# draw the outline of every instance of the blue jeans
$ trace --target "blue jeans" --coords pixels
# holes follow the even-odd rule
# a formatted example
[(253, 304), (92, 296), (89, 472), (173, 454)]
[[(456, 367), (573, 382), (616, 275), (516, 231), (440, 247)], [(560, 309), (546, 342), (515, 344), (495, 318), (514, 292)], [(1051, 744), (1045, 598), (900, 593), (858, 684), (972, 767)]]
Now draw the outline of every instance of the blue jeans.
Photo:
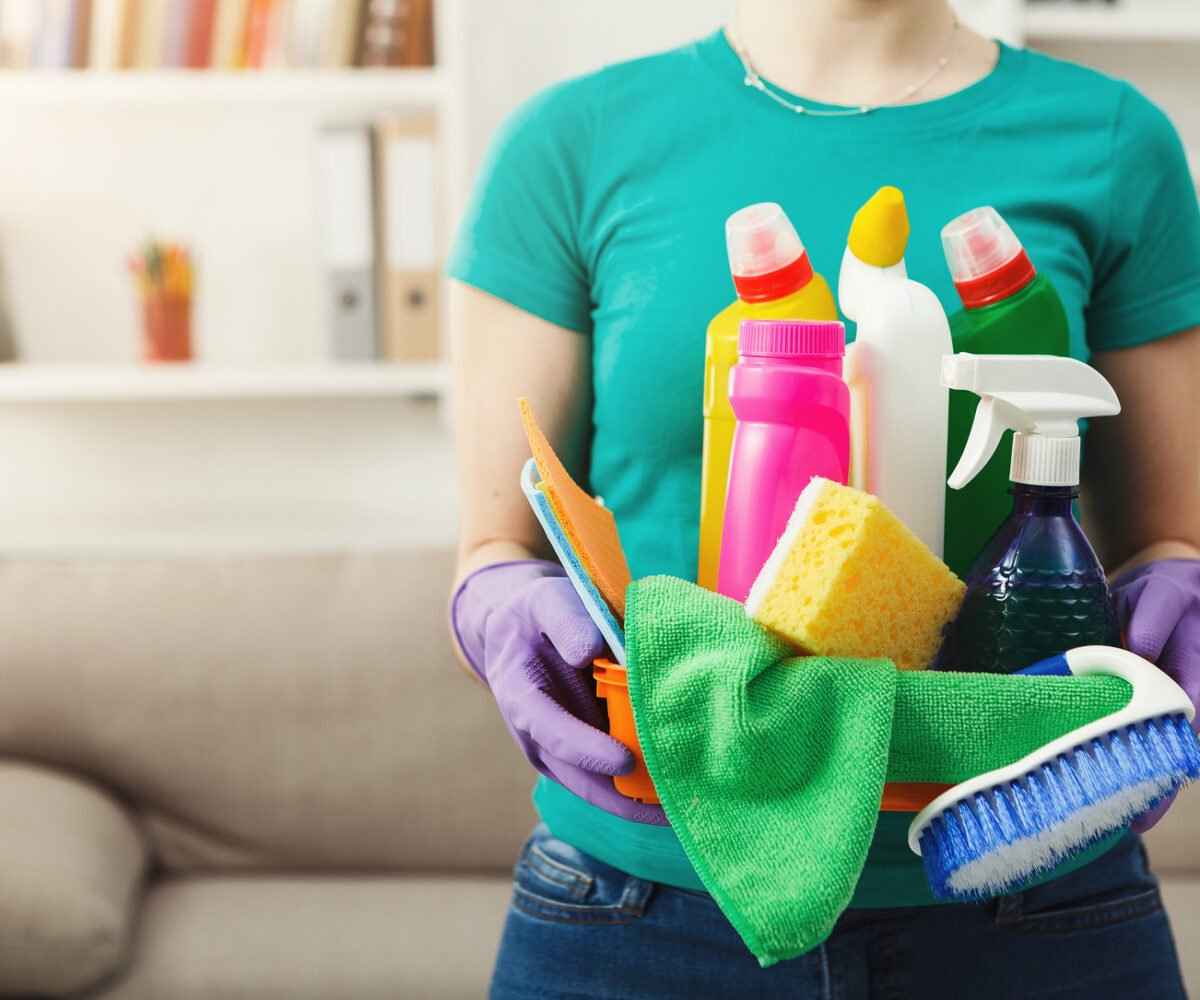
[(1053, 1000), (1187, 1000), (1168, 921), (1139, 837), (1131, 834), (1095, 862), (1053, 882), (984, 903), (846, 912), (825, 944), (803, 956), (762, 970), (709, 895), (652, 883), (626, 874), (552, 837), (541, 825), (526, 843), (515, 870), (514, 890), (491, 986), (492, 1000), (591, 1000), (595, 998), (682, 1000), (770, 998), (848, 1000), (871, 998)]

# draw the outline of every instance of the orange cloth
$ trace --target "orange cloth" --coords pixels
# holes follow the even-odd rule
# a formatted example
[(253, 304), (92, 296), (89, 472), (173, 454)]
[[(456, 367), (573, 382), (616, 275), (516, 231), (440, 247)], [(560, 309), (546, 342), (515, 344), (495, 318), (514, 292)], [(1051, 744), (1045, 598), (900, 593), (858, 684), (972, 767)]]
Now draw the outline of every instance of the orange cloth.
[(542, 481), (537, 485), (545, 492), (554, 513), (584, 569), (619, 621), (624, 619), (626, 589), (631, 581), (631, 576), (612, 513), (579, 486), (564, 467), (537, 423), (528, 399), (520, 398), (519, 403), (523, 425)]

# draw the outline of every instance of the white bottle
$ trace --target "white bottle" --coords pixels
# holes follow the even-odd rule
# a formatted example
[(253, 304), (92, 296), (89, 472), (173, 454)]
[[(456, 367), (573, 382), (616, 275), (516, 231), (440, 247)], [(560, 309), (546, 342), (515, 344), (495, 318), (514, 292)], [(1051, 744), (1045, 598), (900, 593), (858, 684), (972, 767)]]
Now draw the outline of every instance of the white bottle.
[(877, 496), (939, 557), (943, 550), (948, 409), (948, 392), (941, 382), (942, 358), (953, 350), (948, 320), (938, 298), (926, 287), (908, 278), (903, 259), (910, 230), (902, 194), (896, 187), (883, 187), (855, 214), (841, 266), (838, 288), (840, 310), (857, 324), (856, 340), (846, 359), (846, 377), (852, 400), (851, 484)]

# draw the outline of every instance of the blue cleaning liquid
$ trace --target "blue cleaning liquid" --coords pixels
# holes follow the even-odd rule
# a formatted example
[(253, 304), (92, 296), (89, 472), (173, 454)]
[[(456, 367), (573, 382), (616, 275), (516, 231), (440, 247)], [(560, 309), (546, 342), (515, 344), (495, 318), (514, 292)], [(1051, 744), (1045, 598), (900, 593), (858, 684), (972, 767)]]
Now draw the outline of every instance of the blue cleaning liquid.
[(1114, 608), (1104, 571), (1074, 512), (1073, 503), (1078, 494), (1078, 487), (1049, 487), (1012, 484), (1013, 510), (982, 552), (967, 578), (967, 590), (959, 615), (949, 628), (935, 668), (971, 672), (1011, 673), (1077, 646), (1094, 644), (1119, 645), (1119, 631)]

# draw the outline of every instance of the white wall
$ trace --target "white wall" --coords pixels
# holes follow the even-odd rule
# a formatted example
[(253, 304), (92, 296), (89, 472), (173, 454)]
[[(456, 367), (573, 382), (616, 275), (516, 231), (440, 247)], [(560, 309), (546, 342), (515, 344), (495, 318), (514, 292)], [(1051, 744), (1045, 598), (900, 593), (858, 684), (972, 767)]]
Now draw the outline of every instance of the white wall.
[(0, 552), (95, 551), (129, 553), (222, 550), (254, 551), (389, 546), (446, 546), (453, 543), (458, 518), (449, 436), (433, 404), (395, 400), (295, 400), (26, 404), (0, 404), (0, 483), (4, 483), (0, 529)]
[(467, 104), (471, 138), (471, 162), (478, 163), (492, 132), (514, 106), (543, 87), (558, 80), (597, 69), (610, 62), (637, 57), (698, 38), (722, 24), (734, 6), (732, 0), (566, 0), (552, 3), (545, 0), (476, 0), (468, 8), (465, 24), (468, 59)]

